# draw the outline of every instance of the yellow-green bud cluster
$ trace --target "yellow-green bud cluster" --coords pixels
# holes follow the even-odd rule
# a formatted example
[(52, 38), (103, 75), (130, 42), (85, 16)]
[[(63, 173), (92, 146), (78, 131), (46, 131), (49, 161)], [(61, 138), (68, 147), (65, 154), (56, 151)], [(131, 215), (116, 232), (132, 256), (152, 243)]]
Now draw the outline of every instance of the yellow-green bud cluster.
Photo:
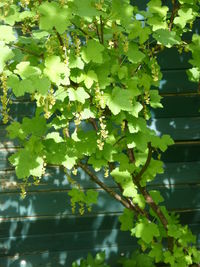
[(99, 149), (99, 150), (103, 150), (104, 145), (105, 141), (105, 140), (108, 136), (108, 131), (106, 129), (105, 116), (101, 116), (99, 119), (100, 123), (100, 131), (98, 132), (99, 138), (97, 141), (97, 145)]
[(53, 89), (50, 89), (50, 90), (47, 96), (46, 97), (45, 99), (44, 97), (40, 98), (41, 103), (40, 101), (41, 106), (42, 105), (44, 105), (44, 116), (47, 120), (51, 115), (51, 110), (53, 106), (54, 106), (56, 101), (55, 98)]
[(9, 110), (8, 105), (9, 100), (8, 99), (8, 93), (7, 80), (7, 76), (3, 73), (1, 76), (1, 84), (3, 92), (2, 96), (0, 98), (2, 105), (2, 114), (3, 118), (2, 120), (4, 124), (8, 123), (9, 116), (8, 114)]

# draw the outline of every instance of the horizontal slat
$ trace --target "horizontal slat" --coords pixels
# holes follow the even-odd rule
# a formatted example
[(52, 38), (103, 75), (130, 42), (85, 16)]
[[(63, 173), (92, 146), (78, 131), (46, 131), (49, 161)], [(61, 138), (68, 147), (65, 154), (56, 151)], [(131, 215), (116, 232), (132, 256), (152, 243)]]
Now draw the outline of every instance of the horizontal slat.
[(179, 96), (167, 96), (163, 97), (162, 102), (164, 108), (160, 108), (152, 110), (152, 116), (158, 118), (168, 118), (187, 117), (198, 117), (200, 113), (199, 114), (200, 104), (200, 94), (195, 94), (197, 95)]
[[(67, 190), (58, 191), (46, 192), (32, 192), (28, 194), (28, 197), (23, 200), (19, 198), (19, 193), (12, 193), (7, 194), (5, 193), (0, 195), (0, 218), (20, 217), (29, 216), (44, 216), (67, 215), (71, 215), (72, 213), (69, 198), (67, 194)], [(199, 192), (200, 188), (200, 184), (196, 185), (184, 185), (163, 187), (158, 187), (165, 199), (167, 207), (172, 210), (181, 209), (195, 209), (200, 208), (200, 197)], [(117, 202), (113, 199), (106, 193), (100, 190), (99, 195), (98, 204), (93, 206), (92, 213), (96, 214), (120, 212), (122, 211), (122, 207), (120, 203)], [(152, 186), (151, 189), (157, 189), (157, 186)]]
[(2, 266), (9, 266), (16, 267), (23, 266), (19, 264), (26, 264), (25, 267), (33, 267), (37, 266), (46, 267), (52, 267), (71, 266), (72, 262), (76, 261), (82, 258), (87, 258), (88, 252), (95, 256), (98, 252), (103, 251), (106, 253), (108, 265), (109, 264), (114, 267), (119, 267), (119, 265), (116, 265), (118, 260), (120, 256), (131, 252), (136, 249), (134, 245), (128, 246), (123, 246), (121, 247), (108, 245), (110, 246), (101, 248), (101, 250), (93, 248), (89, 250), (85, 249), (69, 251), (65, 251), (63, 247), (61, 251), (50, 251), (46, 247), (45, 251), (37, 252), (27, 253), (25, 254), (17, 254), (17, 256), (0, 257), (1, 262)]
[[(40, 216), (36, 217), (27, 217), (9, 218), (0, 222), (0, 238), (10, 237), (37, 235), (68, 232), (80, 232), (101, 230), (120, 229), (120, 224), (118, 218), (121, 212), (114, 213), (93, 215), (89, 213), (84, 214), (83, 216), (79, 215), (73, 215), (44, 217)], [(186, 224), (200, 224), (200, 209), (190, 209), (186, 210), (177, 210), (177, 212), (180, 216), (181, 223)]]
[[(54, 267), (61, 266), (71, 266), (72, 262), (82, 257), (86, 257), (88, 252), (92, 253), (98, 252), (102, 250), (106, 252), (106, 258), (108, 258), (111, 266), (116, 266), (116, 261), (120, 255), (124, 255), (136, 249), (136, 239), (131, 238), (129, 233), (114, 230), (107, 232), (90, 232), (73, 235), (68, 234), (43, 236), (34, 236), (23, 239), (15, 238), (17, 239), (8, 239), (9, 252), (6, 258), (4, 253), (1, 258), (1, 263), (12, 263), (12, 266), (20, 266), (24, 263), (25, 266), (50, 266)], [(200, 237), (198, 233), (199, 225), (191, 225), (192, 231), (197, 234), (197, 245), (200, 246)], [(84, 249), (80, 246), (84, 243)], [(10, 266), (9, 264), (4, 266)]]
[(200, 117), (189, 117), (181, 118), (183, 117), (178, 118), (174, 117), (175, 118), (155, 118), (151, 120), (150, 124), (150, 128), (156, 131), (158, 135), (167, 134), (168, 134), (175, 140), (199, 140), (200, 138)]
[(182, 143), (173, 145), (168, 148), (167, 151), (162, 154), (161, 159), (165, 162), (191, 162), (200, 161), (200, 152), (199, 154), (200, 148), (200, 142), (195, 142), (190, 144), (189, 142), (184, 142)]
[(39, 252), (40, 251), (44, 251), (48, 248), (49, 251), (56, 251), (62, 250), (63, 246), (67, 251), (74, 250), (81, 250), (84, 243), (84, 249), (90, 250), (94, 248), (99, 249), (105, 248), (109, 246), (113, 247), (120, 246), (132, 246), (135, 242), (128, 232), (122, 232), (117, 229), (109, 229), (107, 230), (92, 231), (78, 232), (70, 232), (58, 234), (39, 235), (29, 236), (29, 238), (26, 236), (6, 238), (0, 238), (1, 247), (0, 250), (0, 255), (5, 254), (12, 255), (17, 252), (20, 253), (30, 252), (34, 250)]
[(158, 54), (158, 60), (160, 67), (161, 65), (162, 70), (170, 70), (183, 69), (187, 69), (191, 67), (191, 66), (188, 62), (188, 61), (191, 57), (191, 53), (182, 52), (181, 55), (176, 48), (166, 48)]
[[(169, 185), (192, 184), (196, 184), (200, 183), (200, 162), (179, 162), (169, 163), (171, 162), (164, 164), (164, 173), (157, 176), (157, 178), (150, 184), (157, 185)], [(47, 168), (45, 175), (42, 177), (41, 181), (38, 186), (33, 184), (27, 188), (27, 192), (44, 191), (48, 192), (52, 191), (63, 190), (69, 190), (71, 187), (64, 172), (62, 168), (50, 167), (52, 168)], [(20, 192), (20, 187), (23, 183), (23, 180), (17, 178), (14, 170), (0, 173), (0, 193), (9, 193)], [(77, 176), (73, 176), (71, 173), (72, 178), (77, 182), (84, 188), (95, 188), (99, 187), (93, 182), (89, 178), (85, 173), (79, 169)], [(116, 186), (112, 179), (104, 179), (104, 173), (102, 172), (95, 173), (107, 186), (112, 187)]]
[(161, 93), (184, 93), (188, 92), (187, 93), (197, 92), (198, 88), (198, 83), (190, 82), (187, 75), (186, 70), (182, 69), (178, 70), (166, 70), (162, 71), (163, 75), (163, 77), (160, 83), (160, 84), (159, 88)]

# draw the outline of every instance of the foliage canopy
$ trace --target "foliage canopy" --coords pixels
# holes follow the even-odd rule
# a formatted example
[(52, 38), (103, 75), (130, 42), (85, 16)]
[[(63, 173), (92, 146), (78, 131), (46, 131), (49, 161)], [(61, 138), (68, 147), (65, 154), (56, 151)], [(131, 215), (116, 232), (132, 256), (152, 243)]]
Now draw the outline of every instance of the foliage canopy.
[[(200, 253), (190, 244), (195, 244), (195, 238), (187, 226), (181, 226), (176, 215), (169, 213), (162, 203), (164, 199), (157, 190), (148, 191), (147, 186), (158, 173), (163, 173), (163, 164), (159, 156), (174, 142), (168, 135), (158, 136), (147, 124), (151, 116), (151, 108), (162, 108), (161, 99), (157, 89), (162, 76), (156, 56), (164, 49), (176, 47), (180, 51), (190, 51), (192, 56), (190, 62), (193, 66), (188, 72), (190, 80), (199, 83), (200, 73), (200, 36), (194, 33), (191, 42), (185, 41), (184, 34), (191, 31), (192, 26), (199, 13), (199, 0), (172, 0), (168, 7), (159, 0), (149, 0), (146, 9), (140, 10), (133, 0), (131, 5), (128, 0), (55, 0), (51, 1), (31, 0), (2, 0), (0, 4), (0, 74), (3, 93), (1, 97), (3, 118), (4, 123), (9, 122), (8, 94), (12, 94), (17, 98), (29, 97), (36, 105), (35, 117), (25, 118), (20, 122), (12, 121), (7, 128), (9, 137), (20, 142), (21, 148), (8, 159), (15, 167), (17, 176), (28, 185), (32, 176), (38, 183), (42, 178), (47, 165), (58, 165), (63, 167), (72, 186), (70, 193), (73, 213), (78, 208), (82, 215), (86, 207), (90, 212), (92, 204), (98, 201), (97, 191), (90, 190), (84, 191), (70, 175), (82, 170), (99, 186), (124, 206), (124, 213), (119, 217), (122, 231), (130, 231), (131, 235), (139, 239), (138, 243), (146, 253), (145, 266), (152, 266), (156, 263), (163, 262), (175, 267), (186, 267), (193, 263), (200, 263)], [(124, 266), (144, 266), (144, 259), (134, 253), (133, 258), (123, 262)], [(120, 192), (115, 191), (106, 185), (106, 179), (112, 179)], [(99, 179), (97, 171), (104, 171), (104, 179)], [(88, 261), (95, 262), (90, 255)], [(164, 247), (165, 239), (168, 245)]]

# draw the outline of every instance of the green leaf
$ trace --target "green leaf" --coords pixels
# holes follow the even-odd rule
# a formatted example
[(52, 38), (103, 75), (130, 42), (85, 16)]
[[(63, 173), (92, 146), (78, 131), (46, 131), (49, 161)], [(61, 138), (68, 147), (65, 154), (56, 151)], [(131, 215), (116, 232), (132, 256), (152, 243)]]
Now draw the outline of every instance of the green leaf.
[(83, 59), (86, 63), (89, 63), (91, 61), (95, 63), (102, 63), (103, 61), (103, 57), (102, 52), (104, 51), (104, 47), (98, 42), (94, 40), (89, 40), (86, 47), (84, 47), (81, 53), (81, 55)]
[(76, 56), (75, 55), (70, 53), (69, 61), (69, 65), (70, 69), (73, 68), (77, 68), (82, 70), (84, 67), (84, 63), (80, 57)]
[(150, 93), (150, 106), (154, 108), (161, 108), (163, 107), (161, 103), (160, 104), (160, 100), (163, 98), (158, 94), (160, 93), (156, 90), (150, 90), (149, 95)]
[(150, 192), (149, 190), (149, 193), (154, 201), (157, 205), (162, 202), (164, 201), (164, 199), (161, 195), (159, 191), (155, 190), (151, 190)]
[(182, 8), (178, 10), (178, 17), (175, 17), (174, 21), (174, 25), (175, 24), (179, 26), (183, 29), (186, 25), (188, 23), (194, 19), (193, 11), (192, 8)]
[(68, 89), (68, 93), (70, 101), (77, 101), (84, 104), (86, 99), (90, 98), (89, 94), (83, 89), (85, 88), (80, 87), (79, 86), (76, 90), (72, 88), (70, 88)]
[(37, 92), (43, 95), (46, 95), (51, 87), (51, 83), (48, 77), (43, 76), (41, 77), (31, 77), (31, 81), (33, 82), (34, 87)]
[(149, 12), (155, 15), (157, 15), (161, 18), (159, 19), (164, 18), (165, 18), (167, 14), (167, 12), (169, 8), (166, 6), (162, 6), (162, 1), (160, 0), (153, 0), (149, 1), (147, 5), (149, 9)]
[(141, 209), (144, 209), (145, 207), (145, 200), (143, 196), (144, 195), (138, 194), (136, 194), (133, 198), (133, 203), (137, 204)]
[(91, 21), (91, 18), (95, 16), (99, 15), (99, 11), (95, 8), (94, 2), (91, 0), (74, 0), (73, 2), (75, 6), (73, 10), (75, 14), (80, 16), (87, 20)]
[(27, 178), (32, 175), (32, 176), (41, 177), (43, 173), (43, 162), (44, 164), (43, 158), (30, 152), (31, 151), (24, 149), (22, 149), (20, 150), (9, 158), (9, 160), (15, 167), (16, 173), (18, 178)]
[(22, 129), (26, 135), (32, 134), (32, 135), (40, 137), (44, 135), (46, 133), (47, 129), (46, 122), (45, 118), (41, 117), (35, 117), (31, 119), (25, 117), (24, 119), (23, 117), (22, 128)]
[(137, 238), (141, 238), (144, 242), (148, 244), (149, 243), (153, 240), (154, 237), (158, 237), (160, 234), (158, 228), (158, 227), (155, 223), (151, 222), (151, 223), (146, 220), (144, 220), (136, 224), (135, 231), (135, 235)]
[(168, 135), (163, 135), (161, 138), (157, 136), (153, 136), (153, 134), (150, 139), (151, 139), (152, 146), (155, 147), (159, 148), (162, 152), (166, 152), (165, 151), (169, 145), (173, 145), (174, 143), (173, 139)]
[(30, 79), (19, 80), (18, 76), (16, 75), (13, 75), (9, 76), (7, 84), (8, 84), (8, 86), (12, 88), (12, 90), (16, 97), (23, 96), (26, 92), (29, 93), (33, 93), (35, 90), (34, 85)]
[(120, 230), (124, 231), (128, 231), (132, 229), (133, 227), (133, 223), (134, 215), (133, 211), (130, 210), (126, 208), (123, 210), (123, 214), (119, 216), (119, 220), (121, 224), (120, 229)]
[(7, 62), (13, 58), (14, 57), (14, 53), (13, 52), (10, 48), (6, 46), (2, 43), (0, 41), (0, 56), (1, 54), (0, 59), (0, 72), (1, 74), (5, 66), (6, 62)]
[(153, 36), (157, 41), (158, 43), (163, 45), (169, 48), (173, 46), (174, 45), (180, 44), (181, 40), (179, 36), (177, 35), (175, 31), (170, 31), (166, 29), (159, 29), (154, 32)]
[[(0, 19), (4, 21), (5, 23), (11, 25), (12, 27), (15, 23), (16, 22), (20, 21), (20, 17), (19, 19), (20, 14), (19, 9), (20, 9), (18, 5), (12, 4), (14, 5), (9, 5), (9, 8), (6, 13), (7, 13), (6, 16), (4, 12), (0, 13)], [(7, 5), (7, 8), (8, 8), (8, 7)]]
[(45, 65), (44, 74), (47, 75), (50, 80), (57, 85), (61, 85), (60, 84), (64, 85), (68, 85), (70, 84), (69, 79), (70, 70), (69, 69), (65, 63), (61, 62), (61, 60), (59, 56), (50, 56), (45, 59)]
[(154, 258), (156, 263), (157, 263), (162, 261), (163, 259), (163, 248), (161, 244), (152, 244), (152, 248), (149, 254), (149, 256), (153, 258), (153, 260)]
[(66, 160), (62, 161), (62, 165), (66, 168), (70, 170), (73, 168), (76, 163), (77, 157), (71, 157), (67, 155), (66, 154), (65, 159)]
[(20, 62), (18, 65), (17, 63), (16, 70), (13, 72), (19, 75), (23, 79), (30, 78), (32, 76), (37, 76), (41, 75), (41, 70), (39, 68), (32, 66), (30, 66), (30, 62)]
[(45, 2), (40, 5), (39, 10), (40, 18), (39, 25), (40, 29), (47, 30), (51, 30), (55, 27), (56, 30), (61, 34), (65, 31), (66, 31), (68, 26), (70, 25), (70, 20), (72, 16), (71, 11), (65, 4), (65, 6), (61, 6), (57, 3), (54, 1), (52, 2)]
[(116, 115), (122, 110), (128, 111), (132, 111), (133, 107), (131, 99), (130, 92), (127, 90), (122, 89), (118, 87), (115, 87), (112, 91), (112, 95), (109, 96), (107, 100), (107, 105), (113, 114)]
[(85, 198), (86, 205), (90, 206), (92, 204), (96, 204), (98, 199), (98, 192), (94, 190), (90, 189), (88, 190), (87, 190)]
[(139, 113), (143, 108), (142, 104), (139, 102), (138, 102), (134, 99), (133, 98), (132, 105), (132, 110), (129, 111), (129, 115), (130, 114), (135, 117), (138, 118), (139, 114)]
[(131, 175), (127, 170), (125, 171), (120, 171), (119, 168), (115, 168), (110, 174), (114, 177), (115, 181), (121, 185), (123, 189), (123, 195), (126, 197), (134, 197), (137, 193), (137, 191), (136, 187), (133, 183)]
[(13, 139), (18, 138), (22, 140), (24, 140), (26, 136), (26, 133), (23, 131), (22, 126), (19, 122), (14, 121), (14, 122), (11, 123), (11, 125), (9, 125), (6, 129), (8, 133), (9, 137), (9, 138)]
[(132, 43), (131, 44), (130, 42), (129, 47), (127, 54), (128, 58), (130, 61), (131, 62), (135, 64), (141, 63), (144, 58), (145, 58), (145, 54), (140, 51), (137, 45), (138, 44)]
[(91, 70), (86, 73), (88, 74), (85, 74), (85, 79), (84, 81), (85, 85), (88, 89), (91, 88), (94, 82), (98, 82), (98, 79), (96, 73), (92, 70)]
[(0, 41), (2, 41), (6, 43), (14, 42), (16, 39), (15, 32), (14, 34), (13, 27), (4, 25), (0, 25)]
[(142, 186), (146, 186), (146, 182), (149, 182), (153, 180), (157, 174), (162, 174), (164, 172), (163, 167), (163, 162), (158, 160), (155, 160), (152, 158), (150, 163), (146, 171), (143, 175), (142, 177), (141, 184)]
[(199, 82), (200, 78), (200, 70), (197, 68), (192, 68), (188, 70), (187, 69), (187, 73), (189, 78), (192, 82)]

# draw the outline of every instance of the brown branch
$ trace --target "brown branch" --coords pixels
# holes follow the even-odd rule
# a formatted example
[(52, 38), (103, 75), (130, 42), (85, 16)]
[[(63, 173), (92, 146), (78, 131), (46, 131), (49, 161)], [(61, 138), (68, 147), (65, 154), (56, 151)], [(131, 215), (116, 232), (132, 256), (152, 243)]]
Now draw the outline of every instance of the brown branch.
[(89, 118), (89, 121), (92, 125), (96, 132), (98, 132), (98, 127), (96, 122), (94, 118)]
[(101, 35), (101, 43), (104, 44), (104, 33), (103, 32), (104, 28), (104, 24), (102, 20), (102, 16), (100, 14), (100, 21)]
[(135, 159), (133, 149), (128, 149), (128, 154), (130, 163), (134, 163), (135, 161)]
[(63, 48), (64, 44), (64, 43), (61, 36), (58, 31), (57, 31), (55, 27), (53, 27), (53, 29), (55, 32), (59, 41), (60, 44)]
[(100, 181), (96, 175), (92, 173), (92, 172), (87, 166), (80, 162), (76, 165), (80, 167), (90, 176), (91, 180), (97, 184), (103, 189), (111, 196), (114, 198), (124, 206), (125, 208), (134, 210), (137, 214), (137, 209), (135, 209), (135, 206), (132, 206), (124, 199), (117, 193), (113, 190), (105, 185), (104, 183)]
[[(163, 225), (166, 230), (167, 230), (168, 221), (167, 220), (165, 216), (158, 206), (154, 201), (146, 189), (140, 185), (140, 179), (144, 173), (147, 169), (150, 163), (152, 156), (152, 148), (150, 143), (148, 143), (149, 152), (147, 158), (147, 159), (143, 167), (139, 173), (136, 176), (132, 175), (132, 179), (134, 183), (138, 188), (141, 193), (144, 197), (146, 201), (147, 204), (152, 208), (159, 218)], [(132, 156), (129, 155), (130, 161), (133, 162), (132, 160)]]
[(96, 21), (94, 21), (94, 23), (96, 27), (96, 32), (100, 43), (102, 43), (101, 38), (101, 36), (99, 30), (98, 25)]
[[(132, 173), (132, 178), (133, 182), (137, 187), (140, 192), (143, 196), (146, 202), (152, 209), (158, 217), (163, 226), (167, 233), (168, 229), (168, 223), (167, 219), (160, 208), (154, 201), (151, 196), (146, 189), (146, 188), (141, 186), (140, 183), (140, 179), (144, 173), (147, 169), (150, 163), (152, 156), (152, 148), (150, 143), (148, 143), (149, 152), (147, 158), (147, 159), (143, 167), (139, 173), (135, 176)], [(168, 238), (168, 247), (171, 252), (173, 249), (173, 245), (174, 241), (173, 238), (169, 237)], [(130, 162), (134, 162), (133, 160), (134, 154), (132, 149), (129, 149), (129, 156)], [(132, 150), (131, 154), (130, 151), (130, 150)]]
[(176, 3), (176, 0), (172, 0), (173, 8), (170, 19), (169, 27), (169, 31), (172, 31), (173, 25), (173, 24), (175, 17), (176, 16), (178, 11), (180, 7), (180, 5)]
[(147, 169), (150, 164), (152, 156), (152, 148), (150, 143), (148, 143), (148, 154), (147, 159), (144, 165), (138, 174), (135, 176), (135, 180), (138, 181), (139, 181), (144, 173)]

